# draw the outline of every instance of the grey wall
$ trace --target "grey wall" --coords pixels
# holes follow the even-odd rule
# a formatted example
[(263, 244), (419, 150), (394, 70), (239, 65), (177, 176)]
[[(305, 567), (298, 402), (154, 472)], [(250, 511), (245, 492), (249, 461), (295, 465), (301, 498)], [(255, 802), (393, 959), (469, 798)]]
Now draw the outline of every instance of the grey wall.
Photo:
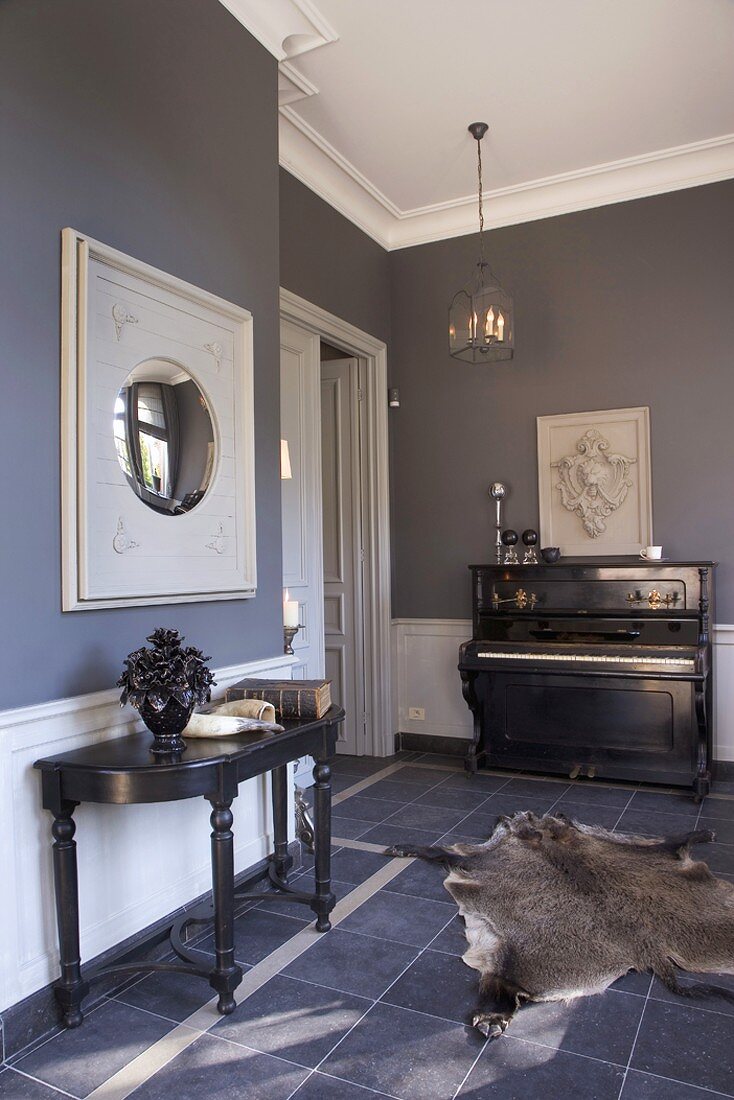
[[(2, 530), (0, 708), (110, 687), (119, 673), (123, 656), (159, 624), (176, 627), (221, 665), (277, 654), (281, 650), (280, 501), (278, 466), (278, 200), (276, 62), (216, 0), (4, 0), (0, 5), (1, 203), (0, 328), (3, 399), (0, 405), (0, 449), (5, 473)], [(248, 308), (254, 313), (256, 425), (258, 592), (256, 600), (61, 614), (60, 605), (59, 432), (59, 363), (60, 229), (67, 225)]]
[(281, 169), (280, 196), (281, 286), (358, 327), (375, 337), (388, 342), (390, 334), (390, 255), (379, 245), (286, 171)]
[(654, 539), (672, 556), (720, 560), (717, 621), (734, 623), (734, 445), (731, 438), (734, 397), (734, 180), (498, 230), (488, 236), (493, 268), (515, 295), (517, 346), (514, 362), (475, 367), (449, 358), (446, 348), (447, 306), (454, 292), (467, 281), (477, 257), (475, 235), (391, 253), (392, 307), (391, 384), (400, 386), (402, 407), (391, 418), (394, 573), (393, 614), (400, 617), (467, 617), (470, 613), (468, 562), (489, 561), (493, 543), (487, 485), (498, 478), (510, 485), (505, 524), (520, 530), (538, 524), (535, 416), (648, 404), (651, 410)]

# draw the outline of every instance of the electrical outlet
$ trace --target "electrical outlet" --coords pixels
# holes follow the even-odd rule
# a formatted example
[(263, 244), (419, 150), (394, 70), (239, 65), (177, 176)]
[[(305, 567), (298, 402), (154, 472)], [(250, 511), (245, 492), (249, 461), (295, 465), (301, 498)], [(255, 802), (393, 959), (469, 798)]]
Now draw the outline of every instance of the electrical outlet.
[(418, 720), (422, 721), (425, 720), (425, 709), (418, 707), (410, 707), (409, 709), (408, 716), (409, 720)]

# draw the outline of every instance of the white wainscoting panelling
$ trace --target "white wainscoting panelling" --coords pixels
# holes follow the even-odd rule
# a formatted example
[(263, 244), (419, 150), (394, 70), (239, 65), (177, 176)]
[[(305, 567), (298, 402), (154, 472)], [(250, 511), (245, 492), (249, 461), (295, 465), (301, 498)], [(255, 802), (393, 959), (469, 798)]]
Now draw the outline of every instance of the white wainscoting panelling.
[[(0, 831), (3, 837), (3, 904), (0, 908), (0, 1012), (58, 977), (58, 950), (53, 891), (50, 815), (41, 809), (41, 776), (32, 766), (35, 760), (143, 729), (134, 709), (119, 707), (119, 692), (114, 689), (0, 712)], [(86, 962), (211, 888), (209, 806), (202, 797), (179, 802), (129, 806), (84, 804), (75, 813), (80, 893), (82, 958)], [(268, 777), (259, 777), (242, 784), (234, 804), (235, 870), (240, 872), (263, 858), (272, 847), (272, 821)], [(216, 696), (244, 676), (290, 678), (293, 657), (280, 656), (216, 670)], [(292, 835), (292, 795), (289, 820)]]
[[(457, 669), (459, 645), (472, 636), (471, 620), (397, 619), (393, 621), (394, 682), (396, 686), (395, 731), (465, 739), (472, 737), (472, 719), (461, 692), (461, 682)], [(425, 720), (409, 720), (409, 709), (415, 707), (425, 709)]]
[[(393, 619), (394, 731), (447, 737), (468, 738), (472, 737), (472, 719), (461, 694), (460, 678), (457, 670), (459, 645), (472, 636), (471, 620)], [(715, 690), (715, 730), (714, 759), (722, 761), (734, 761), (734, 624), (722, 624), (713, 627)], [(425, 720), (410, 720), (408, 715), (411, 706), (425, 709)]]

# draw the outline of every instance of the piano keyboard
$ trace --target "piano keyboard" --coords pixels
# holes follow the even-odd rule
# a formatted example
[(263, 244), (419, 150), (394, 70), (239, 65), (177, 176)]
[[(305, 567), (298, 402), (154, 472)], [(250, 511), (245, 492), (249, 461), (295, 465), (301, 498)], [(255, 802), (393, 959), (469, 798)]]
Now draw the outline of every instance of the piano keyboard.
[(611, 655), (601, 654), (574, 654), (539, 652), (530, 652), (477, 651), (476, 658), (508, 660), (577, 662), (586, 664), (600, 663), (640, 665), (665, 665), (691, 669), (695, 669), (695, 660), (691, 658), (679, 657)]

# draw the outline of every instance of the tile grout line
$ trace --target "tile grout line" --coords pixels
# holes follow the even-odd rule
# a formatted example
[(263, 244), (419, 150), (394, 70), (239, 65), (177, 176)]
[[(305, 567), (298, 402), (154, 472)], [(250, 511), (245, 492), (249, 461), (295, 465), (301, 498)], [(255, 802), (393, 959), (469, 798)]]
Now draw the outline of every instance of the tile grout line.
[[(161, 1069), (203, 1034), (211, 1030), (222, 1017), (216, 1013), (214, 997), (91, 1092), (85, 1100), (123, 1100)], [(321, 939), (310, 924), (246, 972), (238, 991), (245, 994), (238, 1003), (242, 1003), (257, 992), (266, 982)], [(388, 862), (337, 904), (331, 914), (332, 925), (336, 926), (401, 872), (407, 864), (402, 860), (395, 859)]]
[(78, 1096), (56, 1085), (51, 1085), (47, 1082), (24, 1071), (11, 1066), (6, 1063), (6, 1067), (5, 1072), (10, 1073), (15, 1073), (23, 1077), (59, 1093), (59, 1095), (68, 1097), (72, 1100), (82, 1100)]
[(625, 1066), (619, 1093), (618, 1100), (621, 1100), (623, 1090), (624, 1090), (637, 1042), (644, 1018), (645, 1013), (650, 996), (650, 992), (654, 979), (652, 974), (646, 998), (643, 1005), (641, 1014), (632, 1044), (626, 1066)]

